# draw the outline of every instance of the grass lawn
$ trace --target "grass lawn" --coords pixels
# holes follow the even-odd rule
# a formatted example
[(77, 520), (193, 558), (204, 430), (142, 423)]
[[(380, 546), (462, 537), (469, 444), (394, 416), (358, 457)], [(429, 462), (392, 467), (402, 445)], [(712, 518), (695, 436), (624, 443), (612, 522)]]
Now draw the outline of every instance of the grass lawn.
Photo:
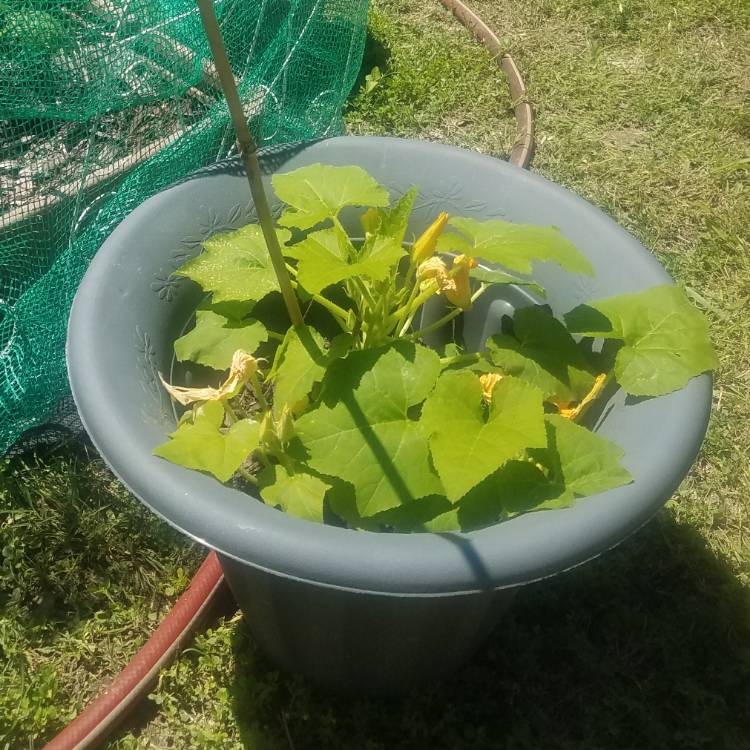
[[(221, 619), (163, 674), (147, 706), (108, 743), (107, 748), (290, 748), (571, 749), (692, 748), (740, 750), (750, 747), (750, 213), (750, 7), (745, 0), (473, 0), (473, 5), (499, 34), (522, 69), (537, 116), (538, 145), (532, 169), (569, 187), (610, 213), (657, 254), (710, 320), (720, 360), (710, 432), (699, 461), (664, 511), (620, 547), (573, 572), (523, 589), (513, 610), (469, 666), (449, 682), (399, 701), (346, 700), (320, 694), (302, 680), (278, 674), (257, 652), (239, 616)], [(142, 509), (83, 445), (0, 462), (0, 748), (38, 748), (66, 723), (135, 652), (188, 580), (203, 554)], [(369, 66), (377, 63), (385, 75), (373, 90), (354, 92), (346, 117), (351, 132), (396, 134), (445, 141), (503, 157), (513, 144), (514, 125), (504, 80), (486, 53), (435, 0), (372, 0)]]

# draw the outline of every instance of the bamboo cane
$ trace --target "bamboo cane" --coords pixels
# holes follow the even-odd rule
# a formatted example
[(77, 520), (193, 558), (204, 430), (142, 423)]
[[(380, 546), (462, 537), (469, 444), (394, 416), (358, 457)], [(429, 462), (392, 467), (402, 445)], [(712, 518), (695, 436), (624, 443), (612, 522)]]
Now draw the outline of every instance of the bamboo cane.
[(267, 247), (291, 321), (294, 326), (302, 324), (302, 314), (287, 271), (279, 243), (268, 201), (262, 182), (262, 174), (257, 155), (257, 146), (251, 134), (246, 120), (224, 44), (212, 0), (197, 0), (205, 33), (210, 45), (215, 65), (233, 123), (241, 157), (246, 170), (251, 193)]

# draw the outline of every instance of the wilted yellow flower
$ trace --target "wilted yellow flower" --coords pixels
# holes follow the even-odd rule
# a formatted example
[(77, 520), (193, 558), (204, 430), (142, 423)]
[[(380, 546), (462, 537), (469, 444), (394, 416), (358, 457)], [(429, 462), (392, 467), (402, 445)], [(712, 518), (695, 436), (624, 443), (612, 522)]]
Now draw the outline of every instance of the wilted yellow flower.
[(228, 377), (219, 388), (208, 387), (200, 388), (190, 388), (170, 385), (159, 375), (162, 385), (173, 398), (183, 405), (188, 405), (195, 402), (216, 401), (222, 401), (230, 399), (237, 395), (253, 373), (257, 372), (258, 362), (253, 356), (242, 350), (238, 350), (234, 353)]
[(419, 265), (434, 255), (438, 240), (448, 221), (449, 216), (446, 212), (441, 212), (438, 217), (415, 242), (412, 251), (412, 261), (415, 265)]
[(419, 281), (421, 290), (424, 291), (432, 281), (437, 282), (438, 292), (446, 292), (455, 290), (456, 286), (454, 280), (449, 276), (447, 267), (444, 261), (438, 257), (432, 257), (420, 264), (417, 269), (417, 280)]
[(454, 290), (446, 290), (446, 298), (453, 304), (462, 309), (468, 309), (471, 305), (470, 270), (477, 266), (477, 261), (464, 255), (460, 255), (454, 258), (450, 274), (454, 284)]
[(577, 418), (585, 409), (589, 404), (599, 396), (605, 385), (607, 375), (603, 373), (597, 376), (590, 391), (575, 407), (571, 407), (569, 402), (563, 402), (553, 401), (559, 410), (560, 415), (566, 418), (573, 420)]
[(489, 403), (491, 402), (494, 389), (497, 384), (503, 377), (503, 375), (499, 373), (485, 373), (480, 376), (479, 380), (482, 387), (482, 394), (484, 399)]

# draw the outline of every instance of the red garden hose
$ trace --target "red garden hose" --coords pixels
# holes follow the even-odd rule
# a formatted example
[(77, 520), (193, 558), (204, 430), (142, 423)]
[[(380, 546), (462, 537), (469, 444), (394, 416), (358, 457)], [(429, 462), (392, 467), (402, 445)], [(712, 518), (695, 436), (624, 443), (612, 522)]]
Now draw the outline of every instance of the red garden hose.
[(487, 24), (461, 0), (440, 0), (443, 6), (452, 12), (457, 19), (490, 51), (508, 81), (517, 129), (517, 137), (509, 157), (511, 163), (523, 168), (527, 167), (531, 159), (534, 142), (534, 126), (533, 111), (528, 101), (525, 85), (517, 65), (511, 56), (503, 53), (501, 42)]
[[(114, 728), (148, 691), (152, 686), (160, 670), (175, 656), (195, 632), (202, 618), (228, 591), (219, 561), (215, 553), (210, 552), (193, 578), (186, 592), (178, 599), (173, 608), (146, 643), (107, 688), (70, 724), (47, 745), (43, 750), (87, 750), (104, 741)], [(460, 0), (439, 0), (443, 5), (490, 50), (508, 81), (517, 125), (517, 138), (510, 155), (510, 162), (521, 167), (528, 167), (533, 147), (533, 112), (526, 98), (526, 90), (517, 66), (511, 57), (502, 53), (500, 41), (485, 23)]]
[(125, 668), (82, 713), (47, 745), (44, 750), (81, 750), (94, 747), (108, 736), (125, 715), (151, 688), (161, 668), (172, 659), (192, 636), (204, 614), (219, 599), (223, 589), (227, 590), (221, 566), (215, 552), (210, 552), (193, 578), (188, 588), (179, 598), (172, 609), (146, 643), (137, 653)]

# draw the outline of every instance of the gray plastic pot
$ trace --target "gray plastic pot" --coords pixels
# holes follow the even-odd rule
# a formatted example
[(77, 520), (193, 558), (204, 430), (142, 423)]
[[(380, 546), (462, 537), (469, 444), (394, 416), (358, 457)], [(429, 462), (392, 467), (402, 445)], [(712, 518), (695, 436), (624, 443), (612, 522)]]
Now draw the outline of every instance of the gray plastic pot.
[[(531, 513), (477, 532), (462, 534), (379, 534), (318, 525), (293, 518), (207, 476), (175, 466), (150, 454), (174, 426), (175, 414), (156, 373), (171, 371), (173, 341), (181, 332), (202, 295), (194, 283), (171, 276), (176, 267), (200, 251), (200, 242), (214, 233), (252, 221), (246, 181), (235, 162), (202, 171), (145, 202), (117, 227), (95, 258), (77, 293), (70, 318), (67, 357), (72, 390), (83, 422), (102, 456), (133, 493), (172, 525), (219, 553), (227, 578), (258, 642), (279, 665), (337, 690), (395, 693), (444, 676), (465, 661), (494, 626), (517, 587), (571, 568), (604, 552), (640, 527), (669, 498), (694, 461), (708, 421), (712, 379), (704, 374), (681, 391), (655, 399), (631, 399), (616, 393), (599, 419), (597, 430), (626, 449), (624, 463), (636, 479), (631, 485), (585, 499), (569, 509)], [(549, 291), (549, 302), (557, 315), (591, 299), (671, 282), (668, 276), (646, 249), (599, 210), (559, 186), (497, 160), (443, 145), (393, 139), (344, 137), (265, 156), (267, 170), (286, 171), (314, 162), (361, 165), (397, 195), (415, 183), (422, 189), (410, 230), (417, 234), (442, 210), (458, 215), (558, 226), (589, 258), (597, 271), (593, 279), (564, 274), (555, 266), (540, 264), (535, 275)], [(466, 336), (477, 345), (499, 328), (501, 316), (524, 297), (491, 300), (467, 315)], [(355, 231), (354, 213), (345, 219)]]

